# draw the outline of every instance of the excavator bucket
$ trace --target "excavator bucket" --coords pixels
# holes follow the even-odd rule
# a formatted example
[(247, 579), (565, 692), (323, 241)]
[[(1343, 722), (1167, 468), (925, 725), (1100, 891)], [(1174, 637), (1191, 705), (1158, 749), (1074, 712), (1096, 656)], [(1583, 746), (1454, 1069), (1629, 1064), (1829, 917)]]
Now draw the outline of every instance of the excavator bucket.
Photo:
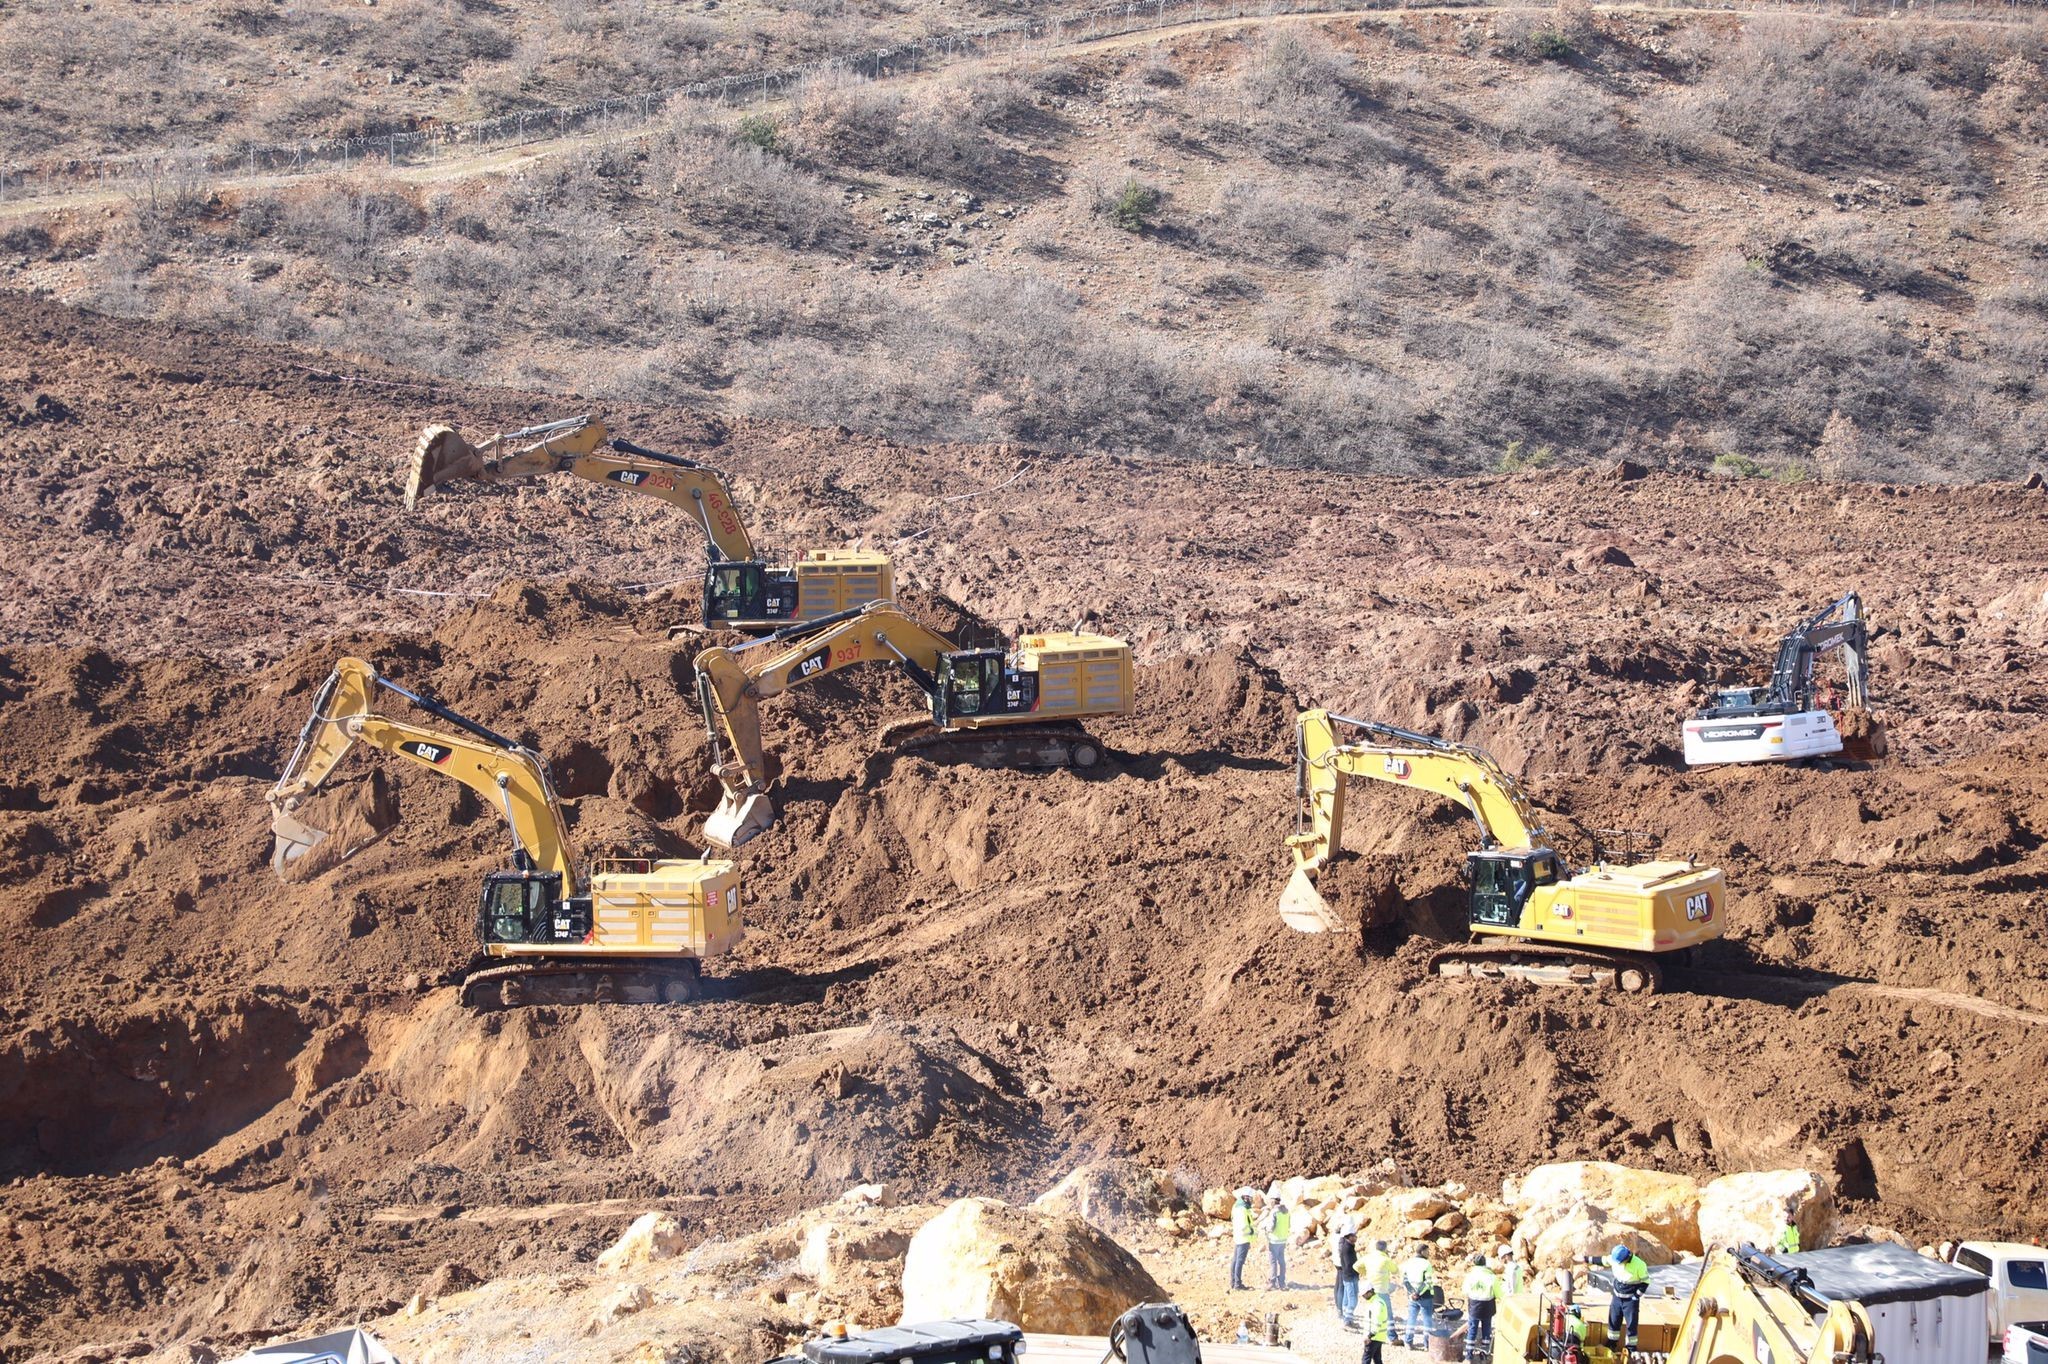
[(1842, 742), (1844, 756), (1852, 760), (1867, 761), (1884, 757), (1888, 751), (1888, 738), (1884, 722), (1866, 708), (1851, 707), (1843, 710), (1837, 717), (1837, 726)]
[(453, 428), (434, 424), (423, 431), (413, 455), (404, 494), (405, 507), (410, 512), (427, 490), (444, 482), (479, 476), (483, 467), (483, 457)]
[(272, 822), (275, 839), (272, 862), (274, 872), (281, 878), (288, 878), (288, 868), (327, 837), (326, 832), (307, 825), (280, 809), (274, 809)]
[(1335, 931), (1336, 925), (1331, 910), (1307, 872), (1297, 866), (1280, 898), (1278, 908), (1283, 921), (1291, 928), (1299, 932), (1318, 933)]
[(727, 849), (737, 848), (774, 826), (776, 814), (770, 798), (764, 793), (757, 792), (740, 799), (728, 792), (714, 812), (705, 819), (704, 834), (707, 841)]

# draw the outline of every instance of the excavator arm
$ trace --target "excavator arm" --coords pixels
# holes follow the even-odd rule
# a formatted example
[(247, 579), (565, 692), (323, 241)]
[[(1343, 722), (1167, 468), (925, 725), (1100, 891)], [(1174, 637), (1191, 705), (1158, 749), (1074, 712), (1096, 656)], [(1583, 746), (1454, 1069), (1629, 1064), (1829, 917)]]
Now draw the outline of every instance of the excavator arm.
[(1737, 1248), (1711, 1254), (1702, 1269), (1667, 1355), (1672, 1364), (1701, 1364), (1731, 1360), (1746, 1364), (1876, 1364), (1874, 1327), (1866, 1308), (1858, 1302), (1831, 1298), (1819, 1292), (1803, 1269), (1750, 1248)]
[(754, 547), (722, 476), (715, 470), (681, 457), (657, 452), (610, 435), (602, 419), (587, 415), (493, 436), (474, 446), (449, 426), (430, 426), (423, 433), (414, 454), (405, 492), (405, 506), (411, 511), (429, 488), (460, 479), (501, 484), (551, 472), (565, 472), (590, 481), (626, 487), (683, 509), (706, 532), (715, 560), (749, 561), (755, 558)]
[[(474, 791), (505, 818), (513, 834), (516, 855), (532, 870), (561, 873), (564, 895), (577, 892), (573, 858), (561, 809), (544, 760), (535, 752), (379, 676), (367, 662), (344, 657), (319, 690), (290, 760), (269, 797), (275, 839), (273, 867), (279, 874), (327, 836), (298, 819), (296, 812), (320, 789), (355, 744), (362, 742), (454, 779)], [(452, 735), (378, 713), (374, 704), (380, 689), (395, 694), (463, 731)]]
[(1318, 708), (1301, 713), (1297, 723), (1298, 831), (1287, 840), (1295, 865), (1279, 905), (1284, 920), (1299, 931), (1328, 931), (1333, 925), (1328, 907), (1314, 881), (1342, 847), (1346, 777), (1363, 777), (1435, 793), (1462, 805), (1477, 822), (1483, 847), (1549, 848), (1548, 840), (1535, 809), (1515, 779), (1486, 752), (1391, 726), (1334, 715)]
[[(770, 828), (775, 817), (767, 792), (765, 757), (760, 735), (759, 702), (796, 686), (862, 663), (893, 663), (902, 667), (929, 696), (935, 693), (942, 659), (957, 647), (953, 641), (911, 619), (891, 602), (883, 601), (791, 628), (736, 648), (714, 647), (696, 657), (697, 684), (716, 772), (724, 791), (720, 806), (705, 822), (705, 838), (724, 847), (736, 847)], [(750, 662), (740, 656), (760, 651)]]

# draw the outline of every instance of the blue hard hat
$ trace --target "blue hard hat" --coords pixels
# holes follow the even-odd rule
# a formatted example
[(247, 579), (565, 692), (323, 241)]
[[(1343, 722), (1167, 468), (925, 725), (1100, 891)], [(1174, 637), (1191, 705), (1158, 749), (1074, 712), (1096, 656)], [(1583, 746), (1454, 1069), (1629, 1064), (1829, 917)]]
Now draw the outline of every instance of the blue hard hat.
[(1613, 1250), (1610, 1258), (1617, 1264), (1625, 1262), (1631, 1257), (1631, 1250), (1626, 1245), (1617, 1245)]

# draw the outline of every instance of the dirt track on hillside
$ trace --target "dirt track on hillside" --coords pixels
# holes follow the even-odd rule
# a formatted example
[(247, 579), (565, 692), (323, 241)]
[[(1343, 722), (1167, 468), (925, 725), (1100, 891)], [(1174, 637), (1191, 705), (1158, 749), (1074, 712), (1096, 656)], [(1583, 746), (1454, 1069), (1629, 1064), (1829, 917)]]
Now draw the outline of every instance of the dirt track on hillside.
[[(1842, 489), (1588, 471), (1442, 484), (1045, 455), (1015, 448), (920, 448), (654, 409), (608, 413), (622, 434), (729, 468), (771, 546), (855, 543), (891, 548), (912, 609), (1008, 629), (1086, 619), (1135, 643), (1142, 711), (1102, 730), (1114, 754), (1098, 772), (1021, 775), (871, 758), (874, 729), (918, 700), (896, 676), (842, 676), (769, 706), (783, 822), (744, 853), (750, 936), (699, 1007), (462, 1013), (441, 980), (468, 960), (474, 883), (504, 852), (492, 813), (421, 776), (392, 772), (399, 822), (351, 859), (300, 885), (273, 881), (262, 797), (333, 658), (348, 651), (553, 755), (583, 854), (690, 849), (713, 792), (686, 689), (692, 644), (665, 638), (692, 595), (617, 586), (694, 577), (702, 546), (659, 504), (557, 483), (444, 494), (402, 518), (396, 480), (415, 428), (430, 419), (487, 429), (578, 411), (576, 400), (428, 385), (353, 360), (149, 333), (12, 297), (0, 320), (23, 343), (0, 362), (0, 525), (18, 581), (0, 606), (0, 991), (0, 1352), (207, 1322), (223, 1337), (400, 1303), (438, 1263), (569, 1265), (650, 1201), (672, 1205), (697, 1237), (742, 1230), (864, 1179), (895, 1179), (918, 1193), (1035, 1192), (1085, 1152), (1123, 1151), (1212, 1183), (1395, 1159), (1414, 1177), (1486, 1181), (1553, 1157), (1599, 1156), (1701, 1171), (1814, 1161), (1858, 1216), (1914, 1234), (2041, 1234), (2048, 1115), (2002, 1101), (2048, 1059), (2048, 975), (2039, 941), (2048, 876), (2047, 496), (2017, 489)], [(1430, 980), (1421, 963), (1455, 921), (1465, 818), (1359, 791), (1349, 877), (1391, 873), (1405, 900), (1405, 942), (1290, 935), (1273, 914), (1291, 816), (1291, 716), (1299, 699), (1486, 744), (1529, 781), (1581, 857), (1584, 828), (1640, 827), (1728, 872), (1731, 936), (1664, 997), (1626, 1001)], [(1874, 651), (1896, 757), (1877, 767), (1686, 772), (1675, 754), (1678, 718), (1699, 686), (1762, 665), (1784, 624), (1851, 586), (1885, 632)]]

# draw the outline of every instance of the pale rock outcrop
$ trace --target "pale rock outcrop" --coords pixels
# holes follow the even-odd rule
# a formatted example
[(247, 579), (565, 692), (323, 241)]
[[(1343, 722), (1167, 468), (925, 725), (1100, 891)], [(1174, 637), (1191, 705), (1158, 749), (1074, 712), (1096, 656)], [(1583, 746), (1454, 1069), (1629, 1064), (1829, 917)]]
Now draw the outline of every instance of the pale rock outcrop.
[(627, 1316), (646, 1310), (653, 1302), (650, 1290), (642, 1283), (627, 1283), (617, 1287), (607, 1294), (594, 1311), (587, 1328), (587, 1334), (595, 1335)]
[(1701, 1190), (1698, 1221), (1701, 1239), (1710, 1246), (1731, 1246), (1746, 1242), (1761, 1247), (1769, 1247), (1775, 1239), (1788, 1199), (1797, 1204), (1796, 1218), (1805, 1248), (1820, 1245), (1834, 1216), (1831, 1194), (1818, 1176), (1806, 1170), (1780, 1170), (1737, 1173), (1713, 1180)]
[(1585, 1222), (1585, 1207), (1597, 1211), (1600, 1223), (1642, 1232), (1670, 1250), (1698, 1254), (1702, 1248), (1699, 1225), (1700, 1187), (1690, 1176), (1638, 1169), (1609, 1162), (1567, 1162), (1541, 1166), (1503, 1184), (1503, 1198), (1517, 1223), (1516, 1239), (1526, 1247), (1539, 1242), (1552, 1225), (1562, 1221)]
[(671, 1215), (661, 1212), (648, 1212), (636, 1219), (618, 1241), (599, 1255), (597, 1263), (600, 1268), (614, 1271), (628, 1266), (648, 1263), (673, 1256), (683, 1248), (683, 1238), (680, 1226)]
[(1163, 1300), (1165, 1292), (1135, 1258), (1100, 1231), (1077, 1216), (1015, 1207), (994, 1199), (970, 1198), (956, 1201), (918, 1230), (911, 1242), (903, 1268), (903, 1321), (917, 1321), (956, 1317), (984, 1317), (1014, 1322), (1029, 1331), (1087, 1335), (1104, 1335), (1117, 1317), (1135, 1303)]
[(1102, 1229), (1112, 1231), (1126, 1225), (1153, 1222), (1163, 1214), (1174, 1214), (1186, 1209), (1186, 1202), (1168, 1172), (1115, 1158), (1081, 1164), (1031, 1203), (1034, 1210), (1075, 1215)]
[(1651, 1265), (1671, 1264), (1676, 1258), (1671, 1247), (1648, 1230), (1610, 1219), (1598, 1206), (1579, 1202), (1559, 1211), (1535, 1236), (1524, 1236), (1523, 1231), (1532, 1223), (1524, 1223), (1516, 1232), (1515, 1244), (1530, 1264), (1540, 1270), (1563, 1266), (1584, 1258), (1606, 1259), (1616, 1245), (1625, 1245)]

